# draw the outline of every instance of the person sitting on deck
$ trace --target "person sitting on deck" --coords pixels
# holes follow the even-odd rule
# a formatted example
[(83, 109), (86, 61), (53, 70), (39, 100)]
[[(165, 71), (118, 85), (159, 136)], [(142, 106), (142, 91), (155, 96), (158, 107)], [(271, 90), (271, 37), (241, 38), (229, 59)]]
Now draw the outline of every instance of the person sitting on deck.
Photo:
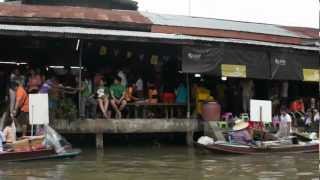
[(96, 91), (97, 97), (99, 99), (97, 99), (99, 107), (105, 118), (109, 118), (108, 114), (109, 100), (109, 90), (105, 85), (105, 83), (103, 79), (100, 79), (99, 87), (97, 89), (97, 93)]
[(125, 88), (121, 83), (121, 78), (119, 77), (115, 77), (114, 82), (115, 83), (110, 86), (111, 104), (116, 113), (116, 117), (119, 118), (123, 117), (122, 116), (121, 111), (123, 111), (127, 103), (124, 97), (125, 97)]
[(128, 103), (133, 102), (138, 100), (137, 96), (136, 98), (135, 96), (136, 88), (135, 83), (131, 83), (133, 84), (128, 85), (125, 95), (125, 99)]
[(158, 99), (159, 97), (158, 91), (156, 87), (153, 83), (149, 83), (148, 86), (148, 99), (146, 101), (147, 103), (154, 104), (158, 103)]
[(233, 127), (233, 132), (231, 132), (231, 139), (232, 143), (241, 144), (246, 145), (255, 144), (255, 143), (252, 137), (249, 132), (248, 127), (249, 129), (249, 123), (244, 121), (240, 119), (239, 119), (235, 121), (235, 125)]

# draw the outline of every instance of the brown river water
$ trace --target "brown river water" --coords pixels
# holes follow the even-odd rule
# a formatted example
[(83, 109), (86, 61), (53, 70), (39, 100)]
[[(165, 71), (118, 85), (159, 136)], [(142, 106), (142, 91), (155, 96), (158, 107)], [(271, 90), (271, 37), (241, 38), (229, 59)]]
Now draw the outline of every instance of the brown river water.
[(215, 155), (182, 146), (149, 147), (129, 146), (124, 147), (106, 147), (104, 152), (99, 152), (94, 149), (83, 149), (83, 153), (78, 157), (74, 159), (64, 160), (57, 160), (17, 163), (8, 163), (0, 162), (0, 180), (46, 180), (51, 179), (58, 180), (62, 179), (79, 180), (173, 180), (185, 180), (218, 179), (247, 180), (251, 179), (268, 180), (288, 179), (289, 180), (314, 180), (319, 179), (319, 158), (318, 154), (286, 154), (278, 155), (274, 154), (255, 156)]

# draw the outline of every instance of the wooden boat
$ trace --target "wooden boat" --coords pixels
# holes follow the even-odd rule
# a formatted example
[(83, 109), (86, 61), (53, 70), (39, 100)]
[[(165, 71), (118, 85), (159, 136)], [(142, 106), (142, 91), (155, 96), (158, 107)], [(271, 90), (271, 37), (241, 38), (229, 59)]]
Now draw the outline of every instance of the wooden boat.
[(82, 150), (78, 149), (73, 149), (71, 145), (67, 142), (66, 142), (64, 146), (59, 146), (60, 148), (59, 152), (61, 152), (62, 153), (57, 153), (55, 149), (51, 146), (47, 147), (43, 145), (43, 144), (45, 137), (43, 136), (25, 136), (24, 138), (17, 141), (11, 144), (10, 145), (9, 151), (1, 152), (0, 155), (0, 162), (3, 161), (27, 161), (36, 160), (51, 159), (55, 159), (72, 158), (80, 154)]
[(57, 153), (52, 149), (41, 149), (37, 150), (26, 151), (16, 152), (6, 152), (0, 153), (0, 162), (3, 161), (28, 161), (35, 160), (54, 159), (59, 159), (72, 158), (78, 156), (81, 152), (81, 150), (79, 149), (72, 149), (66, 150), (66, 152), (61, 153)]
[(210, 152), (222, 154), (229, 154), (250, 155), (258, 154), (275, 153), (315, 153), (319, 152), (319, 144), (317, 143), (312, 143), (301, 145), (297, 144), (297, 145), (292, 144), (288, 145), (272, 145), (260, 147), (256, 146), (243, 145), (235, 144), (231, 144), (227, 142), (223, 143), (219, 143), (210, 145), (204, 145), (197, 143), (195, 143), (197, 147), (199, 147), (210, 151)]

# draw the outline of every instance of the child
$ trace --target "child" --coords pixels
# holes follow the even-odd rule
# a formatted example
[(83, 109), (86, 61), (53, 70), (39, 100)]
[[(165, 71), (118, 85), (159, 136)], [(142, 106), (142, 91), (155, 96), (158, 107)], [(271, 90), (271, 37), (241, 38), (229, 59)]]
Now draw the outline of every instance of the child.
[(125, 99), (128, 103), (133, 102), (138, 100), (138, 98), (134, 96), (135, 92), (136, 89), (135, 84), (131, 84), (133, 85), (129, 85), (126, 91), (125, 95)]
[(147, 103), (154, 104), (158, 103), (158, 91), (153, 83), (150, 83), (148, 89), (148, 96)]
[(109, 94), (108, 89), (109, 88), (105, 87), (105, 83), (103, 79), (100, 79), (99, 86), (97, 89), (96, 93), (97, 95), (98, 101), (97, 99), (99, 107), (102, 112), (104, 117), (107, 118), (108, 118), (108, 112), (107, 114), (109, 103)]

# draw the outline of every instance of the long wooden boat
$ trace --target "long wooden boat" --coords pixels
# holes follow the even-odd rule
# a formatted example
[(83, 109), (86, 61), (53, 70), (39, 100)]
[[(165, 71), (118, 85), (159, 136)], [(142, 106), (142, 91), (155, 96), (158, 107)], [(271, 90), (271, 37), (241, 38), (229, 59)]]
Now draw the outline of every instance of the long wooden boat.
[(18, 152), (6, 152), (0, 153), (0, 162), (5, 161), (9, 162), (22, 161), (40, 160), (49, 159), (59, 159), (72, 158), (78, 156), (81, 152), (81, 150), (79, 149), (68, 149), (66, 152), (57, 154), (53, 149), (41, 149), (39, 150), (26, 151)]
[(319, 152), (319, 144), (317, 143), (313, 143), (302, 145), (296, 144), (298, 145), (274, 145), (263, 147), (254, 146), (242, 145), (234, 144), (230, 144), (226, 142), (227, 143), (221, 143), (209, 145), (204, 145), (197, 143), (195, 143), (197, 147), (199, 147), (203, 149), (209, 150), (210, 152), (222, 154), (229, 154), (250, 155), (259, 154), (274, 153), (315, 153)]

